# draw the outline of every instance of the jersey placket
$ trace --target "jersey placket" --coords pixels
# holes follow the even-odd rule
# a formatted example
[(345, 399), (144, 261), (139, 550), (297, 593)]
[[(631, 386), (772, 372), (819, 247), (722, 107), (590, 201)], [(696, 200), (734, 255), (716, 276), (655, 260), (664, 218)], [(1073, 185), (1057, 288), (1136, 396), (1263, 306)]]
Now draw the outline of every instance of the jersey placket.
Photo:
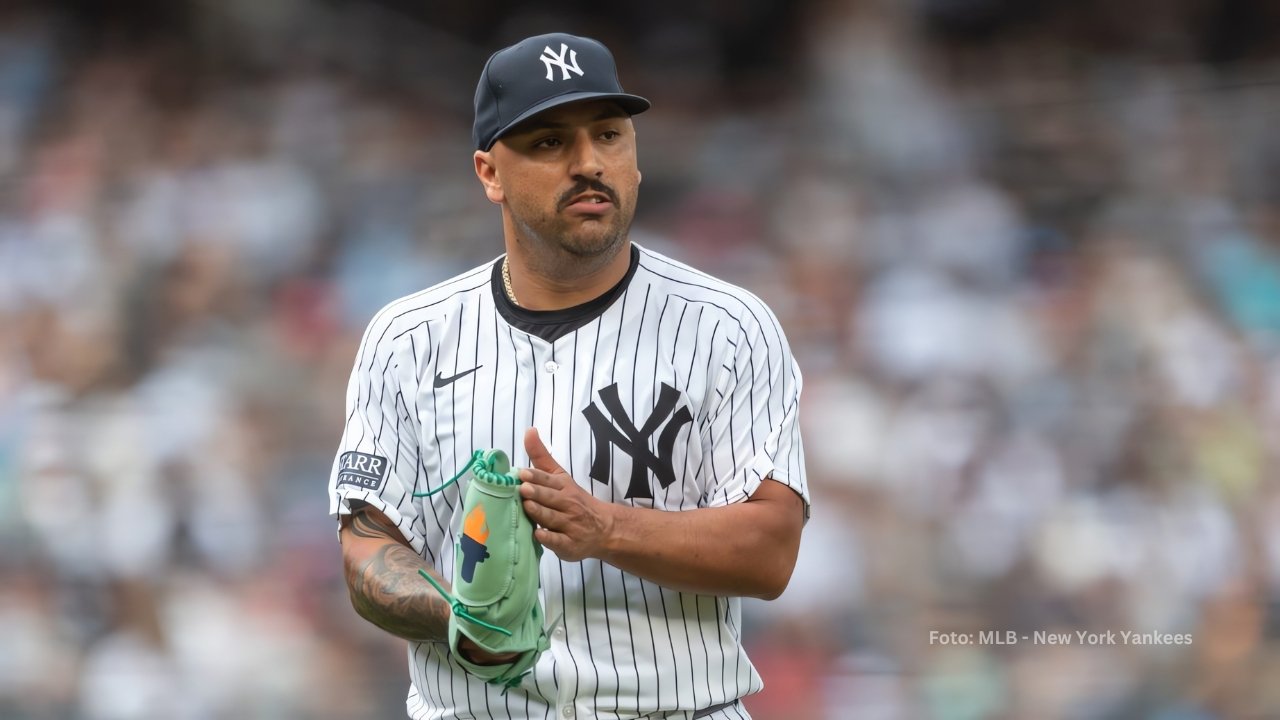
[[(563, 599), (560, 592), (562, 586), (561, 565), (553, 555), (544, 552), (541, 569), (544, 613), (549, 631), (550, 651), (554, 660), (556, 693), (555, 704), (558, 717), (571, 718), (576, 715), (573, 703), (576, 684), (573, 661), (566, 643)], [(527, 342), (518, 359), (523, 388), (530, 402), (530, 425), (539, 429), (543, 441), (555, 453), (554, 435), (555, 429), (553, 417), (556, 405), (555, 383), (553, 377), (560, 367), (554, 360), (555, 354), (554, 347), (542, 339), (525, 333)], [(523, 437), (523, 430), (517, 435)]]

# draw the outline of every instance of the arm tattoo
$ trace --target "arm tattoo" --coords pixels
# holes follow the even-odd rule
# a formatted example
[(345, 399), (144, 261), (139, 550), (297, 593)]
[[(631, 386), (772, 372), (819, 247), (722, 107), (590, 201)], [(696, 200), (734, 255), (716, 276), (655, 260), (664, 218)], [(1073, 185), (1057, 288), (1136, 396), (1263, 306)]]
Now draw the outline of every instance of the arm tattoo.
[(352, 533), (358, 537), (369, 538), (383, 538), (394, 539), (398, 536), (394, 525), (382, 518), (376, 518), (361, 508), (354, 513), (351, 522)]
[(450, 609), (447, 603), (418, 573), (419, 568), (434, 573), (418, 554), (398, 541), (394, 528), (358, 510), (352, 517), (350, 531), (356, 537), (389, 540), (359, 567), (347, 567), (347, 581), (353, 605), (360, 615), (380, 628), (405, 639), (421, 641), (438, 641), (447, 637)]

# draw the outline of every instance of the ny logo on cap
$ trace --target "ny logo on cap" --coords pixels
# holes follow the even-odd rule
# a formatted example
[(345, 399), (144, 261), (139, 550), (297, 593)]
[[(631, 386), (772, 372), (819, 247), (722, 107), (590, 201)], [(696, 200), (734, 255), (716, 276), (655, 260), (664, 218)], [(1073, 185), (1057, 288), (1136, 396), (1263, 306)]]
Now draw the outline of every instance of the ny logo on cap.
[[(546, 78), (549, 82), (554, 80), (553, 65), (558, 66), (561, 70), (562, 75), (561, 80), (568, 80), (571, 72), (583, 77), (584, 73), (578, 65), (576, 51), (568, 48), (567, 44), (561, 43), (559, 54), (555, 53), (549, 46), (545, 46), (540, 59), (546, 67)], [(566, 52), (569, 56), (569, 62), (565, 61)]]

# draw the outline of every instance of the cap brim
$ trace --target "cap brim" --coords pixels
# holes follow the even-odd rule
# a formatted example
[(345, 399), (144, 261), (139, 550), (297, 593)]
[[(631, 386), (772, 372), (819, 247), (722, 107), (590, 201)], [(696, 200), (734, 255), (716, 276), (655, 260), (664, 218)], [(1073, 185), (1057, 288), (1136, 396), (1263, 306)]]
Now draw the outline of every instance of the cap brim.
[(609, 93), (582, 91), (567, 93), (549, 98), (527, 109), (498, 130), (483, 149), (487, 151), (491, 149), (494, 143), (524, 121), (542, 112), (562, 105), (589, 100), (610, 100), (615, 102), (630, 115), (637, 115), (651, 108), (651, 102), (640, 96), (623, 93)]

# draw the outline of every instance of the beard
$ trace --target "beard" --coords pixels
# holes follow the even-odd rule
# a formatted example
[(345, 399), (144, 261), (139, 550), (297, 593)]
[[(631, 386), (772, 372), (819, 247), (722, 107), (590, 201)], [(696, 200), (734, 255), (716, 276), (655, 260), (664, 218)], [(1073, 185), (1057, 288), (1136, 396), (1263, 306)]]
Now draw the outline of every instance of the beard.
[[(634, 189), (625, 199), (612, 188), (596, 180), (580, 183), (562, 195), (552, 212), (536, 208), (514, 200), (508, 203), (508, 210), (519, 242), (525, 247), (528, 260), (538, 266), (537, 270), (551, 277), (569, 278), (594, 271), (608, 263), (624, 245), (634, 215), (635, 199)], [(590, 190), (608, 195), (613, 206), (613, 212), (599, 218), (570, 217), (561, 212), (571, 198)]]

